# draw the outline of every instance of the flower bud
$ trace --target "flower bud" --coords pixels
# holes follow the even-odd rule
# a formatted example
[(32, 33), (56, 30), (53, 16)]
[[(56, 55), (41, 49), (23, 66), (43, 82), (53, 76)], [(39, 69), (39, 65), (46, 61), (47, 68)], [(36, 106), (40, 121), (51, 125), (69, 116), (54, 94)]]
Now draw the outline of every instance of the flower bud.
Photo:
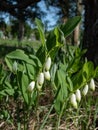
[(88, 84), (86, 84), (82, 92), (82, 93), (85, 97), (88, 92)]
[(35, 86), (35, 81), (32, 81), (29, 85), (27, 89), (29, 92), (32, 92)]
[(49, 71), (45, 71), (44, 74), (45, 79), (50, 81), (50, 75)]
[(89, 85), (90, 85), (90, 88), (93, 92), (95, 90), (95, 86), (94, 79), (92, 78)]
[(71, 103), (76, 110), (77, 108), (76, 95), (74, 94), (72, 94), (71, 97), (70, 101), (71, 99)]
[(48, 71), (49, 71), (49, 70), (51, 66), (51, 57), (48, 57), (45, 64), (45, 70)]
[(77, 89), (76, 92), (76, 99), (79, 103), (81, 100), (81, 93), (79, 89)]
[(38, 81), (37, 79), (39, 85), (40, 85), (41, 87), (44, 82), (44, 74), (42, 73), (40, 73), (38, 77)]
[(15, 60), (12, 67), (13, 72), (15, 72), (16, 74), (17, 70), (17, 62)]

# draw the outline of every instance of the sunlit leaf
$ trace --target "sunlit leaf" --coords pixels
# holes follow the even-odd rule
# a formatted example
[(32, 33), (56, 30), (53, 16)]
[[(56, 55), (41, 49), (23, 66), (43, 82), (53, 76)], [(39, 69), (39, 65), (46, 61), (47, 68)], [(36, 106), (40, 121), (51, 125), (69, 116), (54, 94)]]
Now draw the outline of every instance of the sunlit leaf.
[(15, 59), (25, 61), (25, 62), (36, 66), (35, 62), (33, 60), (29, 59), (28, 55), (26, 55), (24, 51), (19, 49), (15, 50), (17, 51), (13, 51), (6, 55), (6, 58), (13, 59)]
[(72, 18), (69, 18), (67, 22), (63, 25), (61, 25), (61, 29), (64, 34), (65, 38), (66, 37), (70, 34), (72, 33), (72, 32), (79, 23), (81, 21), (81, 17), (80, 16), (76, 16)]
[(36, 25), (37, 25), (40, 36), (40, 38), (42, 45), (45, 45), (45, 39), (44, 28), (43, 24), (40, 20), (36, 18), (35, 21)]

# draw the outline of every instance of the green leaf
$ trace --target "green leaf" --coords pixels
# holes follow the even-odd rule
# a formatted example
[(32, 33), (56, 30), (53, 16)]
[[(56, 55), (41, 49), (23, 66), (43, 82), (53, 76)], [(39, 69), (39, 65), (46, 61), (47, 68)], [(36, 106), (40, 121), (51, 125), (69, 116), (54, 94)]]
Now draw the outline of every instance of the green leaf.
[(73, 84), (74, 88), (73, 86), (73, 91), (77, 91), (76, 90), (81, 88), (82, 87), (86, 84), (86, 78), (83, 76), (82, 71), (81, 69), (79, 72), (74, 75), (72, 79)]
[(74, 90), (72, 91), (76, 91), (75, 90), (80, 88), (84, 86), (84, 85), (90, 81), (90, 79), (94, 77), (94, 71), (95, 73), (94, 68), (94, 67), (93, 63), (89, 61), (90, 62), (85, 62), (81, 69), (80, 68), (79, 72), (75, 73), (75, 75), (73, 75), (72, 80), (74, 88), (73, 87)]
[(61, 46), (62, 42), (63, 44), (66, 36), (67, 37), (71, 32), (72, 34), (72, 32), (78, 24), (80, 22), (81, 18), (80, 16), (76, 16), (76, 17), (68, 19), (69, 20), (65, 23), (67, 24), (62, 25), (59, 27), (57, 27), (53, 30), (49, 32), (46, 43), (48, 51), (52, 51), (50, 50), (56, 46), (60, 46), (59, 45)]
[(81, 21), (81, 17), (80, 16), (76, 16), (72, 18), (69, 18), (67, 22), (63, 25), (60, 26), (62, 27), (60, 27), (62, 31), (63, 32), (65, 37), (67, 37), (69, 34), (73, 33), (72, 32), (79, 23)]
[(49, 53), (50, 50), (51, 51), (52, 48), (56, 46), (56, 37), (54, 33), (54, 30), (50, 31), (47, 37), (46, 45)]
[(39, 59), (37, 59), (39, 58), (33, 55), (29, 55), (30, 58), (36, 63), (38, 67), (42, 67), (42, 65)]
[(71, 79), (69, 79), (71, 78), (67, 76), (66, 79), (68, 83), (68, 88), (72, 93), (73, 89), (73, 83)]
[(12, 71), (12, 67), (13, 63), (11, 60), (6, 57), (5, 58), (6, 63), (10, 70), (11, 71)]
[(12, 52), (6, 55), (6, 58), (11, 59), (15, 59), (25, 61), (25, 62), (33, 65), (36, 66), (35, 62), (33, 60), (29, 59), (29, 57), (25, 54), (23, 50), (17, 49), (16, 51), (12, 51)]
[(58, 81), (55, 82), (57, 82), (56, 85), (58, 83), (59, 88), (58, 86), (59, 92), (57, 89), (58, 93), (55, 100), (55, 105), (54, 106), (58, 114), (59, 113), (60, 113), (62, 106), (64, 102), (65, 101), (68, 94), (67, 85), (66, 81), (65, 74), (62, 70), (58, 70), (57, 73)]
[(6, 96), (6, 94), (4, 90), (1, 91), (0, 89), (0, 99), (4, 96)]
[(54, 107), (57, 113), (60, 114), (62, 103), (57, 99), (55, 102)]
[(31, 80), (34, 80), (36, 77), (37, 72), (39, 71), (39, 67), (35, 67), (30, 64), (25, 64), (26, 68), (27, 75), (28, 75)]
[(97, 79), (98, 77), (98, 65), (95, 70), (95, 73), (94, 75)]
[(31, 99), (31, 101), (30, 105), (34, 105), (34, 107), (35, 107), (38, 96), (37, 91), (33, 91)]
[(23, 97), (25, 103), (28, 104), (29, 104), (29, 98), (27, 92), (27, 88), (29, 84), (29, 80), (27, 75), (22, 72), (19, 72), (18, 75), (18, 79), (20, 87)]
[(44, 31), (44, 27), (42, 23), (39, 19), (36, 18), (35, 21), (36, 25), (37, 25), (40, 36), (41, 42), (44, 47), (45, 44), (45, 38)]
[(81, 68), (82, 64), (80, 60), (81, 57), (74, 57), (74, 58), (70, 60), (72, 61), (69, 62), (67, 70), (69, 74), (71, 74), (75, 73)]
[(49, 52), (50, 57), (53, 59), (55, 58), (60, 48), (60, 46), (54, 46)]
[(66, 99), (68, 93), (67, 90), (66, 84), (64, 84), (62, 83), (57, 96), (55, 100), (54, 105), (56, 112), (59, 114), (61, 111), (62, 106)]
[(64, 35), (60, 28), (58, 27), (55, 28), (55, 29), (48, 33), (50, 34), (48, 35), (46, 43), (47, 47), (49, 53), (53, 51), (55, 47), (56, 48), (60, 48), (63, 44), (65, 39), (64, 36)]
[(57, 69), (57, 65), (55, 64), (53, 64), (50, 71), (51, 79), (52, 82), (54, 82), (55, 77)]
[(94, 65), (90, 60), (89, 62), (85, 62), (85, 64), (83, 66), (83, 73), (85, 77), (87, 80), (87, 81), (91, 79), (94, 75)]
[(46, 56), (46, 52), (45, 47), (41, 46), (38, 50), (36, 54), (36, 55), (40, 61), (42, 65), (43, 64), (45, 63)]
[(60, 44), (64, 43), (65, 37), (64, 39), (64, 34), (63, 33), (59, 27), (57, 27), (54, 29), (54, 33), (56, 37), (56, 46), (60, 46)]
[(4, 83), (6, 87), (5, 87), (4, 91), (9, 95), (13, 95), (14, 94), (14, 90), (9, 82), (5, 81), (5, 83)]

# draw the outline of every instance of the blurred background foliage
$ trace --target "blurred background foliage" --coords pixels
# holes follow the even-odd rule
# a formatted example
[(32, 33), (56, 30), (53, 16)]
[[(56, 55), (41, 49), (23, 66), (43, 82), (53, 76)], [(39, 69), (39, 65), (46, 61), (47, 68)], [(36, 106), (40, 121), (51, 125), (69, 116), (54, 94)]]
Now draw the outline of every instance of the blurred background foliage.
[(66, 23), (67, 19), (71, 17), (77, 16), (77, 15), (82, 17), (81, 23), (77, 26), (73, 33), (68, 37), (67, 38), (68, 42), (73, 43), (71, 44), (77, 45), (81, 43), (82, 48), (87, 48), (88, 50), (86, 54), (86, 55), (90, 61), (91, 59), (97, 66), (98, 62), (98, 47), (97, 43), (98, 39), (98, 13), (98, 2), (95, 0), (69, 0), (61, 0), (63, 1), (57, 0), (33, 0), (35, 1), (29, 0), (20, 1), (18, 0), (0, 0), (0, 37), (4, 39), (9, 38), (17, 38), (19, 42), (25, 39), (34, 40), (36, 39), (36, 37), (38, 41), (39, 39), (38, 33), (36, 29), (35, 22), (34, 22), (36, 17), (40, 19), (41, 19), (45, 26), (45, 30), (46, 32), (52, 29), (56, 26), (63, 23)]

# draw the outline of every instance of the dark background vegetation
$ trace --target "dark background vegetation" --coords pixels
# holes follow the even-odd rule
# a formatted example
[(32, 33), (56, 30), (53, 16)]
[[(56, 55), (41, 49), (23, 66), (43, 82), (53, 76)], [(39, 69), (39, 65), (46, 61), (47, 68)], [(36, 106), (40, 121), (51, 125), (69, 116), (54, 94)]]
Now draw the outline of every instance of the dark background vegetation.
[[(98, 44), (97, 46), (98, 38), (98, 1), (94, 0), (48, 0), (20, 0), (0, 0), (0, 30), (2, 30), (5, 36), (9, 38), (16, 38), (16, 36), (20, 42), (24, 37), (29, 38), (31, 35), (31, 33), (35, 33), (37, 38), (37, 32), (35, 28), (34, 30), (34, 21), (36, 17), (42, 20), (43, 21), (46, 28), (46, 30), (51, 28), (50, 23), (51, 22), (52, 24), (53, 20), (53, 19), (49, 19), (49, 14), (51, 17), (51, 7), (53, 11), (54, 10), (52, 13), (56, 14), (55, 15), (54, 20), (55, 22), (55, 26), (62, 23), (66, 23), (67, 19), (74, 16), (79, 15), (82, 17), (81, 25), (79, 25), (73, 34), (73, 39), (72, 43), (74, 44), (78, 44), (79, 40), (79, 36), (80, 37), (81, 43), (83, 48), (87, 48), (88, 49), (87, 54), (88, 59), (93, 60), (97, 66), (98, 62)], [(6, 22), (6, 18), (9, 17), (9, 22)], [(47, 17), (47, 12), (48, 14), (48, 20)], [(41, 4), (44, 3), (45, 5)], [(45, 10), (44, 8), (45, 6)]]

